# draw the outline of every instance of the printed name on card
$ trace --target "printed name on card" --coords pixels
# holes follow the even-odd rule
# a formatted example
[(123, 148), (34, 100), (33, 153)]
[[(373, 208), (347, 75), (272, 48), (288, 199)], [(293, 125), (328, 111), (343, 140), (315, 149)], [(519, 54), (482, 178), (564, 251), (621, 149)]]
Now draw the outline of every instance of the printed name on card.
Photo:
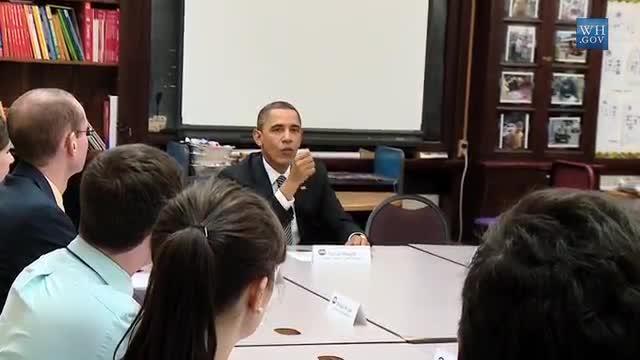
[(366, 325), (366, 319), (362, 305), (350, 298), (342, 294), (334, 293), (330, 299), (327, 310), (329, 317), (337, 321), (351, 326), (358, 325)]
[(371, 264), (371, 248), (368, 246), (337, 246), (315, 245), (312, 248), (312, 263), (333, 263), (356, 264)]

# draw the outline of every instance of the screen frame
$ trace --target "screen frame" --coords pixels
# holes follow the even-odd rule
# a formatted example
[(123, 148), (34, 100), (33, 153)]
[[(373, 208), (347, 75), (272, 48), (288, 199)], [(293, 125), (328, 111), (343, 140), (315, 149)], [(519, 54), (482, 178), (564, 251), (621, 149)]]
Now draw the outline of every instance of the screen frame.
[[(328, 129), (305, 128), (304, 143), (309, 146), (350, 148), (360, 146), (393, 145), (407, 147), (412, 147), (427, 144), (441, 144), (445, 142), (444, 136), (443, 101), (444, 87), (447, 19), (448, 15), (448, 0), (429, 0), (425, 63), (424, 86), (421, 130), (411, 131)], [(252, 131), (254, 127), (242, 126), (206, 126), (182, 124), (182, 103), (184, 16), (184, 0), (180, 4), (180, 11), (176, 19), (179, 23), (178, 45), (177, 50), (176, 87), (177, 99), (176, 104), (177, 130), (179, 137), (208, 138), (230, 145), (239, 146), (253, 145)]]

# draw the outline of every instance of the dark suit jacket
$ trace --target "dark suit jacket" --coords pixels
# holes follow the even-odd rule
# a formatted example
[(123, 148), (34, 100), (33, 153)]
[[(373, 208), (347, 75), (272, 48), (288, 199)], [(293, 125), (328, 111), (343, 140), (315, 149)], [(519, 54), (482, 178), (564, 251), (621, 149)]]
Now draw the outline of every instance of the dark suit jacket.
[(72, 222), (62, 210), (57, 207), (53, 192), (48, 182), (42, 173), (34, 167), (22, 161), (0, 186), (0, 308), (3, 307), (10, 288), (17, 275), (28, 265), (44, 254), (58, 248), (65, 247), (76, 235), (76, 230)]
[[(294, 205), (301, 245), (324, 244), (344, 244), (352, 233), (362, 231), (344, 211), (329, 183), (326, 169), (321, 163), (316, 161), (316, 172), (296, 191)], [(268, 200), (281, 223), (284, 227), (292, 219), (293, 213), (284, 209), (274, 195), (268, 175), (264, 166), (261, 153), (254, 153), (238, 164), (225, 168), (220, 175), (235, 180), (242, 185), (249, 187)]]

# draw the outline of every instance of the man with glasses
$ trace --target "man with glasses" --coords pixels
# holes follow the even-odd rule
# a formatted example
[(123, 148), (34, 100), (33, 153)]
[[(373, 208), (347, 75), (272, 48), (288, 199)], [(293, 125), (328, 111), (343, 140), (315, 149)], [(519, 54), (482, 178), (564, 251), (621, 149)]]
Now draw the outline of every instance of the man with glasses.
[(15, 101), (9, 109), (7, 120), (9, 134), (19, 161), (13, 173), (7, 177), (0, 187), (0, 259), (0, 308), (2, 308), (12, 283), (20, 271), (40, 256), (55, 249), (67, 246), (76, 236), (76, 228), (65, 212), (63, 197), (69, 178), (83, 169), (88, 149), (88, 137), (92, 131), (82, 105), (70, 94), (60, 89), (33, 89), (24, 94)]

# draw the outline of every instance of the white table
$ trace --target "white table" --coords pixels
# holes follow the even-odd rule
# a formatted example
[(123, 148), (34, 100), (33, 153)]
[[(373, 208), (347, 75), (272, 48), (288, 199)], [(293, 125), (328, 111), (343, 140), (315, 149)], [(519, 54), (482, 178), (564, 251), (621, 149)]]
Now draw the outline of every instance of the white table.
[[(240, 342), (237, 346), (282, 345), (329, 344), (376, 343), (402, 343), (402, 339), (379, 327), (370, 323), (365, 325), (353, 326), (344, 325), (331, 320), (326, 313), (328, 302), (321, 298), (285, 280), (285, 283), (276, 287), (277, 295), (272, 300), (269, 307), (266, 311), (264, 322), (252, 336)], [(299, 331), (301, 335), (281, 335), (273, 330), (281, 328), (292, 329)]]
[(474, 254), (477, 250), (477, 246), (465, 245), (441, 245), (419, 244), (410, 244), (410, 246), (425, 252), (451, 261), (463, 266), (469, 266)]
[(425, 344), (421, 345), (407, 344), (365, 344), (343, 345), (297, 346), (250, 347), (236, 348), (231, 353), (230, 360), (320, 360), (325, 356), (332, 360), (331, 356), (347, 360), (387, 360), (391, 359), (406, 360), (433, 360), (437, 351), (444, 350), (452, 356), (443, 360), (457, 360), (458, 347), (456, 343), (444, 343), (442, 344)]
[(328, 300), (335, 291), (361, 303), (368, 320), (412, 342), (431, 342), (456, 341), (461, 308), (461, 292), (466, 272), (465, 268), (446, 260), (433, 256), (425, 256), (424, 252), (405, 246), (372, 247), (372, 265), (336, 264), (315, 264), (295, 259), (289, 255), (281, 270), (285, 277)]
[[(326, 315), (327, 301), (285, 280), (285, 282), (274, 287), (274, 295), (266, 312), (263, 323), (254, 334), (240, 342), (237, 346), (284, 345), (330, 344), (377, 343), (398, 343), (405, 342), (401, 338), (371, 323), (351, 327), (333, 321)], [(137, 273), (134, 277), (134, 287), (136, 295), (143, 298), (149, 274)], [(300, 335), (281, 335), (273, 330), (281, 328), (294, 329), (301, 333)]]

